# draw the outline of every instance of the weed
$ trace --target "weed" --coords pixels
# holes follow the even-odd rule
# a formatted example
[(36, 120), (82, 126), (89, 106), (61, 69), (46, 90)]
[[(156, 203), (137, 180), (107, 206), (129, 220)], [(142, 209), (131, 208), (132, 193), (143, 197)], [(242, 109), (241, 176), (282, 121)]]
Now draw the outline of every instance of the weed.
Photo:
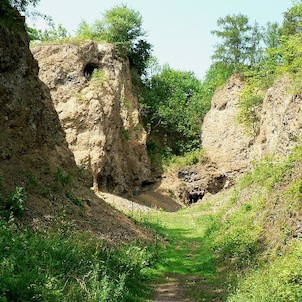
[(94, 69), (91, 79), (93, 84), (94, 88), (102, 87), (108, 80), (108, 76), (104, 70), (98, 69)]
[(259, 116), (257, 112), (258, 107), (263, 103), (264, 96), (264, 92), (257, 88), (257, 83), (252, 82), (248, 82), (246, 86), (242, 92), (239, 99), (239, 109), (238, 120), (241, 125), (245, 126), (250, 134), (255, 135), (258, 133), (259, 122), (260, 120)]
[(56, 181), (62, 185), (63, 186), (65, 186), (71, 184), (71, 176), (67, 173), (64, 172), (61, 168), (57, 168), (57, 170), (55, 176)]
[(33, 189), (37, 187), (38, 183), (38, 181), (37, 176), (31, 174), (29, 175), (28, 176), (28, 183), (29, 181), (28, 187), (31, 189)]
[(17, 218), (21, 218), (24, 214), (25, 208), (26, 195), (24, 187), (20, 186), (17, 186), (15, 190), (16, 191), (12, 193), (10, 197), (7, 201), (5, 205), (5, 209), (8, 214), (9, 215)]
[(80, 199), (75, 197), (72, 193), (68, 192), (66, 192), (66, 197), (72, 202), (76, 205), (80, 207), (83, 207), (83, 204), (81, 200)]

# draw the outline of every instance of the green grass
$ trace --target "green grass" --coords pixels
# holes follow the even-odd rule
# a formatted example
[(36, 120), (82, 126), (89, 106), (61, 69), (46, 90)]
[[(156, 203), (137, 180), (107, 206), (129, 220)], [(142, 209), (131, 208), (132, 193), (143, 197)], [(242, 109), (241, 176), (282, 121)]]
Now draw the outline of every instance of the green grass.
[(184, 280), (188, 278), (195, 278), (195, 286), (191, 288), (187, 288), (188, 295), (198, 301), (212, 301), (215, 297), (222, 299), (226, 298), (227, 288), (232, 279), (226, 272), (224, 267), (220, 266), (215, 255), (212, 248), (210, 235), (216, 227), (218, 219), (206, 205), (192, 208), (184, 209), (173, 213), (169, 213), (157, 211), (146, 214), (148, 215), (141, 214), (134, 218), (154, 229), (159, 233), (164, 242), (159, 250), (158, 260), (153, 271), (153, 278), (159, 282), (169, 275), (177, 275)]
[(173, 156), (167, 158), (164, 163), (164, 169), (167, 170), (172, 170), (185, 167), (196, 164), (201, 163), (205, 161), (205, 157), (204, 150), (202, 149), (197, 149), (186, 153), (184, 155), (180, 156), (172, 155)]
[(298, 240), (290, 244), (283, 253), (277, 256), (270, 262), (255, 269), (249, 273), (241, 280), (237, 289), (226, 301), (231, 302), (298, 302), (302, 301), (302, 240)]
[[(185, 284), (186, 294), (197, 301), (252, 302), (302, 302), (302, 239), (295, 235), (295, 228), (302, 212), (302, 176), (301, 172), (302, 146), (299, 146), (286, 158), (267, 158), (255, 164), (253, 169), (242, 178), (233, 189), (194, 206), (171, 213), (156, 211), (135, 214), (134, 219), (157, 231), (161, 240), (152, 246), (136, 243), (126, 245), (112, 246), (86, 233), (75, 233), (69, 225), (59, 224), (57, 232), (42, 231), (35, 233), (25, 229), (21, 230), (13, 223), (0, 220), (0, 302), (17, 301), (138, 301), (146, 301), (150, 296), (150, 284), (163, 282), (167, 276), (175, 276), (184, 282), (189, 279), (196, 280), (191, 285)], [(58, 170), (56, 179), (62, 186), (69, 185), (67, 174)], [(14, 205), (25, 197), (22, 190), (14, 192)], [(80, 204), (78, 199), (69, 192), (68, 197), (71, 202)]]
[(33, 233), (28, 230), (20, 230), (13, 224), (9, 224), (0, 220), (0, 302), (17, 301), (139, 301), (150, 294), (143, 282), (147, 278), (148, 270), (154, 259), (153, 250), (141, 244), (137, 243), (113, 247), (89, 234), (71, 232), (62, 226), (54, 233), (43, 232)]
[(198, 301), (255, 302), (284, 302), (282, 301), (302, 302), (302, 239), (293, 236), (294, 232), (293, 221), (298, 221), (298, 214), (302, 212), (302, 177), (301, 173), (302, 147), (297, 147), (287, 158), (267, 158), (255, 164), (253, 170), (245, 175), (236, 185), (233, 190), (210, 200), (175, 213), (153, 212), (135, 217), (139, 221), (157, 230), (164, 240), (162, 247), (159, 251), (159, 258), (152, 276), (161, 280), (166, 276), (175, 274), (186, 280), (193, 276), (198, 277), (195, 285), (188, 288), (187, 295)]

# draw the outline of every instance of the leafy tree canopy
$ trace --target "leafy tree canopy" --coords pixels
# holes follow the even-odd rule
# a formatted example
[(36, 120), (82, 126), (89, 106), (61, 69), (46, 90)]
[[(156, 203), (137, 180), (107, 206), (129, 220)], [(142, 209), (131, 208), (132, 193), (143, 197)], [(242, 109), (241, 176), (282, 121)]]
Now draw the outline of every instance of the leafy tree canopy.
[(28, 6), (31, 5), (36, 6), (37, 4), (40, 0), (9, 0), (10, 4), (14, 7), (20, 11), (25, 12)]
[(298, 33), (302, 33), (302, 2), (295, 0), (297, 1), (293, 1), (293, 6), (288, 9), (284, 14), (284, 19), (282, 27), (282, 34), (286, 36), (293, 35)]
[(151, 44), (146, 41), (146, 33), (142, 28), (142, 17), (140, 13), (124, 5), (120, 5), (112, 8), (104, 13), (103, 19), (95, 21), (93, 25), (89, 25), (85, 20), (80, 25), (77, 32), (77, 36), (81, 38), (89, 38), (108, 42), (116, 45), (121, 54), (129, 56), (130, 61), (138, 70), (139, 74), (143, 74), (148, 60), (151, 54), (152, 47)]
[(226, 17), (218, 19), (217, 24), (220, 29), (212, 31), (212, 33), (222, 40), (216, 47), (215, 53), (212, 57), (215, 62), (223, 62), (227, 65), (231, 65), (238, 71), (243, 66), (253, 67), (261, 61), (263, 51), (261, 46), (262, 34), (262, 30), (257, 22), (253, 26), (250, 25), (248, 17), (239, 13), (238, 15), (227, 15)]
[(147, 116), (145, 116), (152, 134), (162, 136), (166, 135), (166, 138), (160, 140), (166, 145), (163, 147), (170, 147), (173, 154), (180, 154), (200, 146), (200, 134), (202, 121), (204, 116), (210, 107), (210, 103), (205, 97), (206, 93), (205, 88), (192, 72), (187, 72), (175, 70), (166, 65), (162, 69), (160, 73), (156, 74), (151, 78), (146, 80), (146, 90), (142, 101)]

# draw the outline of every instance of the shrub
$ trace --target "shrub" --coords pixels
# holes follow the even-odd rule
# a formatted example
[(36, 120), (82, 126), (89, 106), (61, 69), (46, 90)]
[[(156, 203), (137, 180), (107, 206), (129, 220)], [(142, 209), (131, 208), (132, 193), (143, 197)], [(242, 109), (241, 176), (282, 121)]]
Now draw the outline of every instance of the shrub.
[(71, 182), (71, 176), (67, 173), (64, 172), (61, 168), (57, 168), (57, 170), (55, 176), (56, 181), (60, 184), (64, 186), (69, 185)]

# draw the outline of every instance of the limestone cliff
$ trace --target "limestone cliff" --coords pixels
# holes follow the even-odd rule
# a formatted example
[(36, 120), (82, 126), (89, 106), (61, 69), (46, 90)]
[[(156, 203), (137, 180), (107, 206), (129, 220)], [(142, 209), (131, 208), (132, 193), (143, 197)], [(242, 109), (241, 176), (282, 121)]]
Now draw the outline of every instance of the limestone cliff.
[(113, 192), (119, 194), (132, 193), (139, 190), (142, 185), (151, 182), (150, 161), (146, 151), (146, 133), (140, 122), (137, 99), (132, 90), (131, 74), (128, 61), (120, 57), (112, 45), (88, 42), (83, 44), (47, 45), (34, 47), (32, 51), (40, 66), (40, 78), (50, 89), (51, 95), (62, 126), (65, 132), (69, 147), (73, 152), (77, 165), (85, 171), (95, 189)]
[(302, 93), (293, 95), (292, 90), (293, 84), (291, 80), (285, 76), (276, 81), (272, 87), (268, 90), (264, 99), (263, 103), (258, 110), (259, 120), (259, 130), (256, 135), (252, 136), (248, 134), (245, 127), (239, 124), (238, 119), (239, 109), (238, 104), (240, 95), (245, 84), (243, 80), (237, 76), (232, 76), (224, 86), (217, 91), (212, 100), (211, 109), (205, 117), (202, 129), (202, 144), (206, 154), (207, 160), (206, 164), (196, 165), (179, 171), (179, 177), (182, 181), (182, 185), (179, 188), (179, 193), (182, 199), (187, 202), (192, 202), (200, 200), (207, 193), (215, 193), (224, 188), (233, 184), (236, 179), (245, 171), (251, 168), (251, 164), (253, 160), (258, 160), (268, 155), (286, 155), (294, 147), (301, 136), (302, 130)]
[(64, 219), (75, 222), (75, 227), (93, 232), (101, 237), (113, 239), (131, 240), (138, 237), (145, 237), (146, 233), (127, 218), (113, 209), (82, 184), (82, 176), (76, 165), (73, 154), (68, 148), (64, 132), (61, 126), (51, 98), (50, 91), (38, 78), (38, 66), (29, 49), (29, 40), (24, 27), (24, 19), (16, 12), (15, 21), (7, 26), (3, 20), (0, 25), (0, 103), (1, 107), (0, 116), (0, 210), (10, 211), (8, 200), (15, 190), (15, 186), (24, 187), (27, 197), (23, 222), (35, 229), (47, 225), (52, 225)]
[(285, 76), (277, 80), (274, 84), (267, 92), (257, 114), (259, 115), (259, 130), (257, 134), (253, 136), (248, 134), (245, 127), (239, 124), (238, 119), (238, 100), (245, 83), (235, 76), (229, 79), (225, 86), (216, 93), (212, 101), (212, 106), (205, 118), (202, 129), (202, 138), (203, 146), (210, 160), (217, 163), (217, 167), (222, 173), (226, 172), (243, 171), (250, 167), (251, 161), (260, 159), (267, 155), (284, 155), (288, 154), (297, 141), (301, 134), (302, 126), (302, 118), (301, 111), (302, 107), (301, 98), (301, 94), (297, 94), (293, 95), (292, 91), (293, 83)]

